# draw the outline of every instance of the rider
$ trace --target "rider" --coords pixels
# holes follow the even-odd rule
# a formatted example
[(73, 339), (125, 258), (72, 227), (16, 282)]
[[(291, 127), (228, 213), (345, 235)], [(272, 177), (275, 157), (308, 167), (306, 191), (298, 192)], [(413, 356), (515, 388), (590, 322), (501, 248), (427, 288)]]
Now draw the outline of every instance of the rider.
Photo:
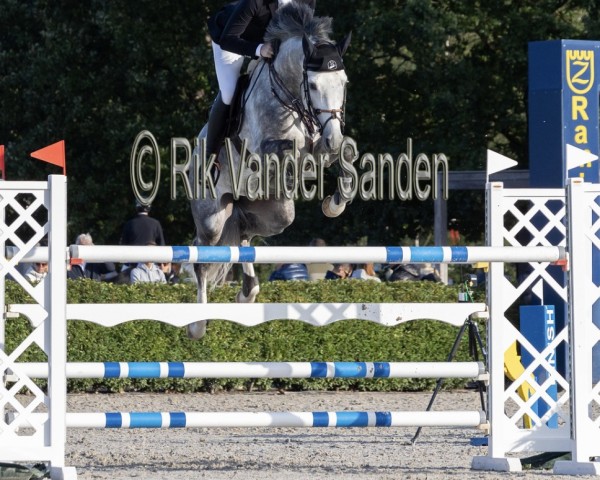
[[(272, 58), (274, 53), (272, 44), (262, 42), (267, 27), (277, 8), (292, 0), (239, 0), (227, 5), (209, 18), (208, 27), (211, 38), (217, 78), (219, 87), (219, 92), (211, 109), (209, 116), (206, 140), (206, 158), (213, 154), (218, 154), (225, 134), (226, 122), (243, 62), (244, 57), (253, 57)], [(295, 0), (307, 4), (314, 10), (317, 0)], [(219, 172), (213, 172), (217, 179)]]

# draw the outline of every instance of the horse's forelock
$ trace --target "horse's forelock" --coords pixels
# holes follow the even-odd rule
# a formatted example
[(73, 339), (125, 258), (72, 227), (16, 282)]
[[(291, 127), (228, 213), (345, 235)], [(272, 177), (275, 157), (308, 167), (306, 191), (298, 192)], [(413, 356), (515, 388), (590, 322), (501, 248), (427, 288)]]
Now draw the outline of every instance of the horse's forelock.
[(330, 36), (332, 32), (332, 17), (315, 17), (312, 9), (306, 4), (293, 1), (278, 9), (268, 27), (265, 36), (265, 41), (271, 42), (276, 40), (283, 42), (291, 38), (302, 37), (305, 33), (314, 43), (331, 42)]

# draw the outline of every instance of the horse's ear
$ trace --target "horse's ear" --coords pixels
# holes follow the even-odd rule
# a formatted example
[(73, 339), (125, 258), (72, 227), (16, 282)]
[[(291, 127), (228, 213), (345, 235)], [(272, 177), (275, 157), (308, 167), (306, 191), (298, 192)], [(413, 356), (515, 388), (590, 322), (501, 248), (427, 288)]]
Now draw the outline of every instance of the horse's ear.
[(305, 58), (311, 58), (315, 50), (315, 48), (313, 44), (306, 34), (304, 34), (303, 37), (302, 42)]
[(349, 46), (351, 40), (352, 32), (350, 32), (337, 46), (340, 56), (343, 57)]

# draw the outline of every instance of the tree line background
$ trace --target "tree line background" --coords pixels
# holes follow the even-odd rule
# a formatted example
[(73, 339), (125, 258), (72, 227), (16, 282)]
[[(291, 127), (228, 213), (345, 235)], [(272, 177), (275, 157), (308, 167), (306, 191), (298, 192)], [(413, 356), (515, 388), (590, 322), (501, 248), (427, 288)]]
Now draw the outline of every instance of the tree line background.
[[(134, 214), (134, 199), (129, 177), (129, 159), (134, 139), (140, 130), (151, 130), (161, 147), (162, 167), (161, 185), (151, 213), (163, 224), (167, 244), (189, 244), (195, 231), (188, 202), (182, 194), (172, 201), (169, 189), (169, 142), (172, 137), (194, 138), (205, 123), (217, 87), (206, 23), (207, 16), (226, 2), (214, 0), (65, 0), (61, 1), (3, 0), (0, 12), (0, 144), (5, 144), (7, 180), (42, 180), (59, 169), (30, 158), (29, 153), (62, 139), (66, 141), (70, 240), (82, 232), (90, 232), (97, 243), (117, 244), (123, 223)], [(332, 16), (337, 40), (352, 30), (352, 43), (344, 59), (349, 79), (345, 132), (357, 141), (361, 152), (400, 154), (406, 151), (407, 138), (412, 138), (415, 153), (445, 153), (453, 170), (484, 170), (486, 149), (493, 149), (519, 161), (519, 168), (528, 168), (527, 105), (527, 45), (530, 41), (564, 39), (598, 39), (600, 23), (598, 0), (465, 0), (319, 0), (316, 15)], [(317, 200), (297, 203), (296, 222), (282, 234), (266, 240), (268, 244), (302, 245), (317, 236), (334, 245), (351, 244), (389, 245), (410, 242), (432, 243), (433, 202), (354, 201), (339, 219), (324, 218)], [(484, 225), (483, 192), (451, 192), (448, 207), (449, 216), (458, 219), (463, 243), (482, 241)]]

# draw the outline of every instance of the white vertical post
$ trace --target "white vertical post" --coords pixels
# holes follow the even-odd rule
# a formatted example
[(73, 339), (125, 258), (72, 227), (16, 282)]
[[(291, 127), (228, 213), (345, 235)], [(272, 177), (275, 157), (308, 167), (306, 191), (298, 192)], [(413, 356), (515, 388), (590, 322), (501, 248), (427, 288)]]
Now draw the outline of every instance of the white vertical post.
[[(511, 441), (510, 432), (506, 427), (504, 396), (504, 353), (507, 347), (506, 335), (504, 321), (504, 305), (502, 298), (504, 275), (504, 263), (490, 262), (487, 278), (487, 299), (489, 311), (488, 331), (488, 369), (490, 377), (488, 389), (488, 420), (490, 424), (490, 433), (488, 439), (488, 456), (477, 456), (473, 458), (472, 468), (478, 470), (513, 471), (521, 471), (521, 464), (519, 458), (510, 458), (506, 456), (507, 446)], [(504, 210), (503, 205), (504, 191), (502, 182), (495, 182), (486, 184), (486, 246), (504, 246)]]
[(67, 221), (67, 186), (66, 177), (61, 175), (50, 175), (48, 183), (48, 199), (49, 231), (48, 235), (49, 251), (49, 269), (48, 278), (45, 284), (45, 303), (48, 314), (46, 321), (45, 338), (49, 372), (48, 385), (48, 397), (49, 426), (46, 430), (46, 441), (51, 450), (51, 478), (74, 478), (76, 474), (74, 468), (65, 468), (66, 418), (66, 350), (67, 333), (66, 326), (66, 253), (67, 237), (66, 233)]
[(588, 236), (592, 225), (592, 214), (585, 189), (586, 184), (580, 179), (570, 179), (567, 188), (568, 224), (568, 241), (570, 256), (569, 271), (569, 311), (571, 379), (570, 384), (572, 457), (571, 461), (555, 462), (554, 473), (578, 475), (600, 475), (600, 462), (591, 462), (590, 459), (598, 449), (598, 430), (590, 416), (589, 410), (592, 399), (592, 346), (590, 328), (594, 328), (592, 321), (592, 303), (589, 295), (592, 282), (592, 245)]

